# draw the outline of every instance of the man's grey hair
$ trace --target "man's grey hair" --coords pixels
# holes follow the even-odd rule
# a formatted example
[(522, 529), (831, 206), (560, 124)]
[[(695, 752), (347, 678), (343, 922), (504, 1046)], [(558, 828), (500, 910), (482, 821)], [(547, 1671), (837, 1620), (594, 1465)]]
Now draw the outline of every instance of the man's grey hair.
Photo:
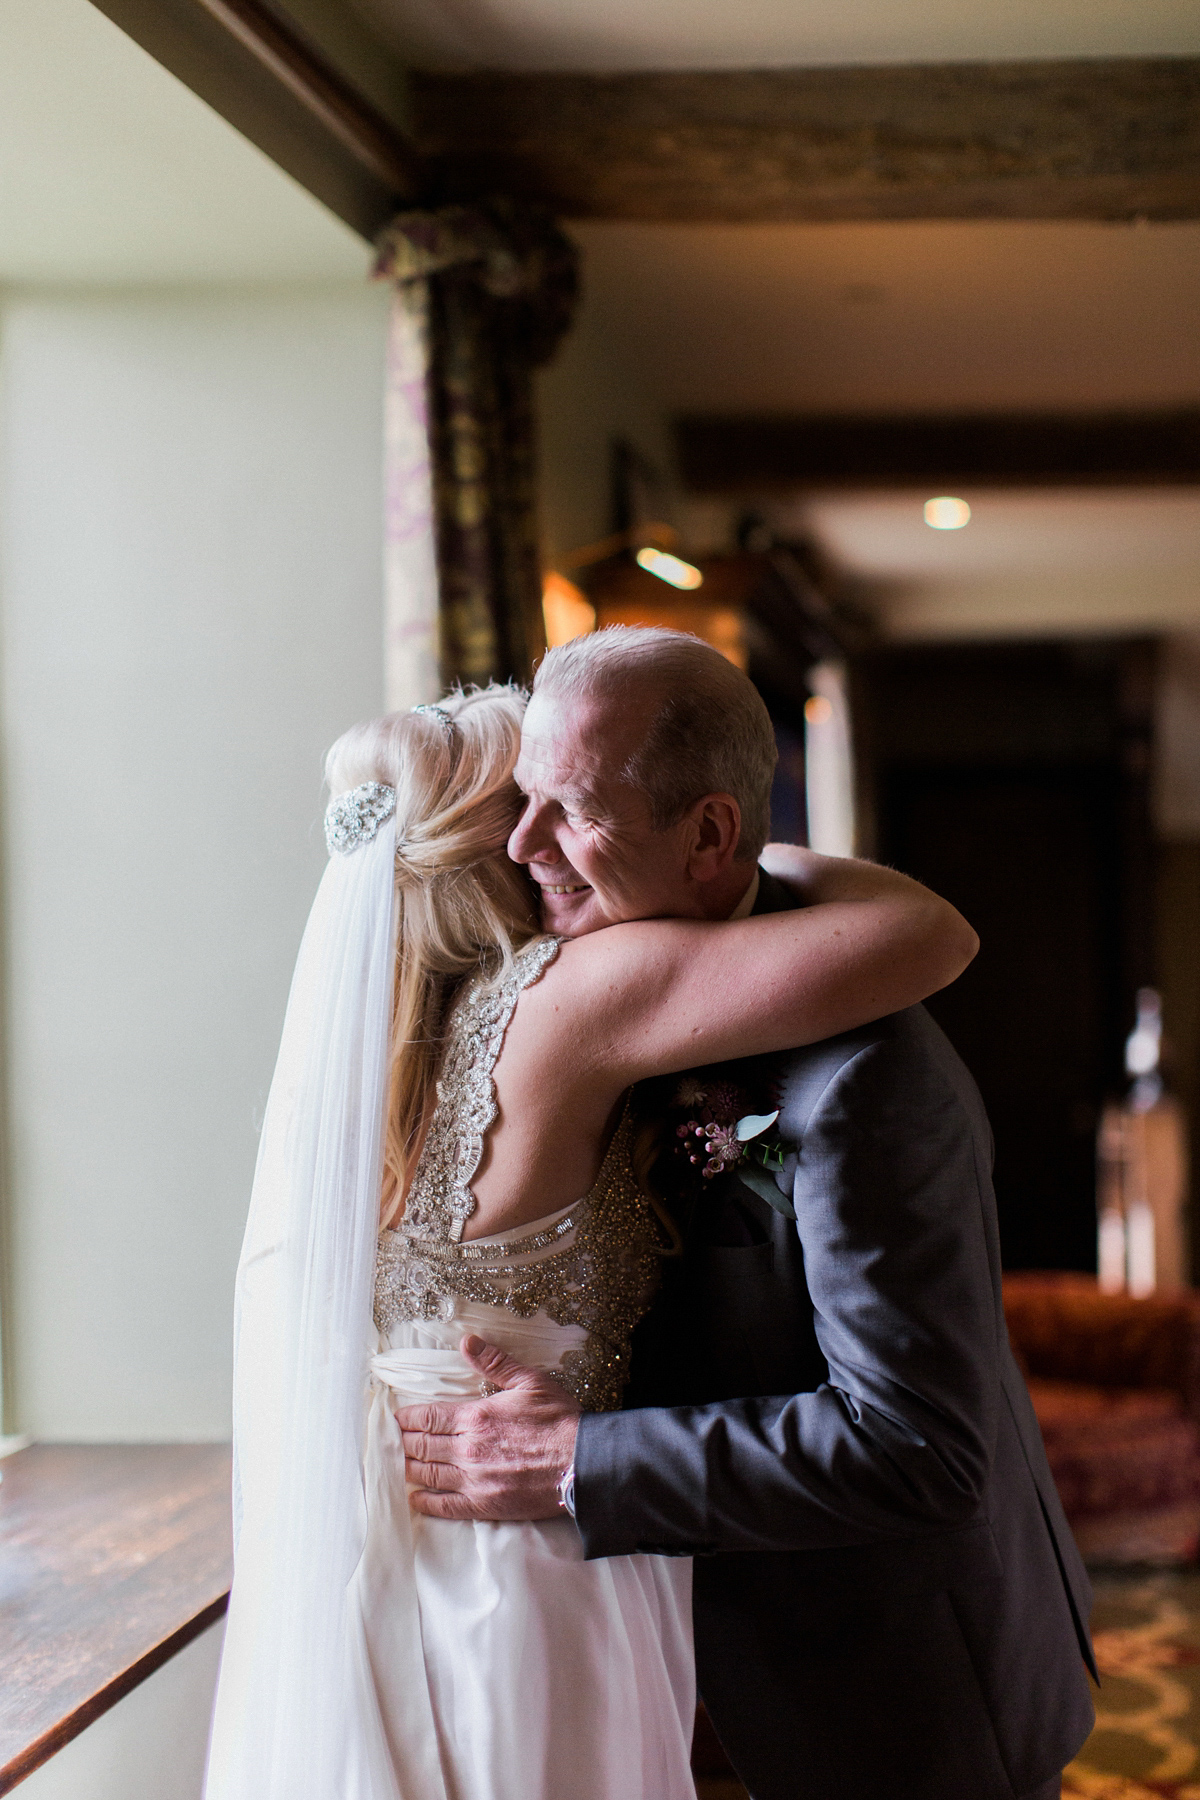
[(533, 693), (562, 700), (589, 698), (620, 699), (647, 710), (647, 727), (642, 742), (619, 773), (648, 796), (656, 830), (676, 825), (693, 801), (710, 792), (728, 792), (739, 804), (742, 825), (735, 860), (755, 861), (769, 835), (771, 782), (778, 754), (765, 703), (747, 676), (709, 645), (694, 636), (663, 628), (614, 625), (551, 649), (541, 661), (533, 685)]

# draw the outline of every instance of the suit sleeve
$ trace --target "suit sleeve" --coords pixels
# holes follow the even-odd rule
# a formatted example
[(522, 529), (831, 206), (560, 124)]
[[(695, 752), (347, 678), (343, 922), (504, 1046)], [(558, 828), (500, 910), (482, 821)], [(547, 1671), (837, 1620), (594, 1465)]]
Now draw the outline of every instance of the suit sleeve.
[(994, 1253), (986, 1232), (979, 1125), (963, 1092), (939, 1061), (902, 1034), (875, 1039), (841, 1063), (803, 1120), (784, 1112), (780, 1125), (798, 1144), (793, 1193), (818, 1338), (830, 1379), (813, 1392), (584, 1416), (577, 1445), (576, 1513), (587, 1556), (800, 1550), (862, 1544), (943, 1532), (976, 1519), (993, 1457), (1000, 1393)]

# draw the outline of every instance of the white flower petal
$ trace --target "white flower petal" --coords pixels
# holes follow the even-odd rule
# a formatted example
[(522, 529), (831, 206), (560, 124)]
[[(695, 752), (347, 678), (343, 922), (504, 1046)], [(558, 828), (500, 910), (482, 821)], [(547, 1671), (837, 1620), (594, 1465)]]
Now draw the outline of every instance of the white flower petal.
[(747, 1115), (737, 1122), (736, 1135), (739, 1142), (745, 1142), (758, 1136), (770, 1127), (779, 1118), (779, 1110), (766, 1115)]

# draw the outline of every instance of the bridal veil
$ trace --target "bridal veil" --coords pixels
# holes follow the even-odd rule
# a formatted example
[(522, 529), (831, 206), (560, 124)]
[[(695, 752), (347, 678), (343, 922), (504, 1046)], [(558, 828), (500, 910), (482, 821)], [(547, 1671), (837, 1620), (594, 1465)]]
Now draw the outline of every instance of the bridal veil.
[(361, 1457), (371, 1308), (382, 1177), (382, 1141), (393, 991), (395, 822), (393, 789), (368, 782), (331, 803), (326, 828), (331, 854), (301, 944), (264, 1123), (235, 1299), (234, 1452), (235, 1577), (213, 1727), (205, 1800), (326, 1800), (345, 1795), (396, 1800), (397, 1787), (362, 1661), (367, 1652), (348, 1592), (367, 1529)]

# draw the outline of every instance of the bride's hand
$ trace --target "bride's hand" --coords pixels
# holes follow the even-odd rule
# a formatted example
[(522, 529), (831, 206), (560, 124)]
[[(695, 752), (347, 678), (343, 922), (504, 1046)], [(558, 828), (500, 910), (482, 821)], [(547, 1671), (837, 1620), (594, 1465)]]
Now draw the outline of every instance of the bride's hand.
[(395, 1416), (401, 1429), (412, 1510), (437, 1517), (464, 1520), (521, 1521), (563, 1516), (557, 1486), (573, 1458), (580, 1407), (555, 1379), (475, 1337), (466, 1337), (460, 1345), (464, 1356), (480, 1373), (483, 1396), (479, 1401), (429, 1402), (398, 1409)]

